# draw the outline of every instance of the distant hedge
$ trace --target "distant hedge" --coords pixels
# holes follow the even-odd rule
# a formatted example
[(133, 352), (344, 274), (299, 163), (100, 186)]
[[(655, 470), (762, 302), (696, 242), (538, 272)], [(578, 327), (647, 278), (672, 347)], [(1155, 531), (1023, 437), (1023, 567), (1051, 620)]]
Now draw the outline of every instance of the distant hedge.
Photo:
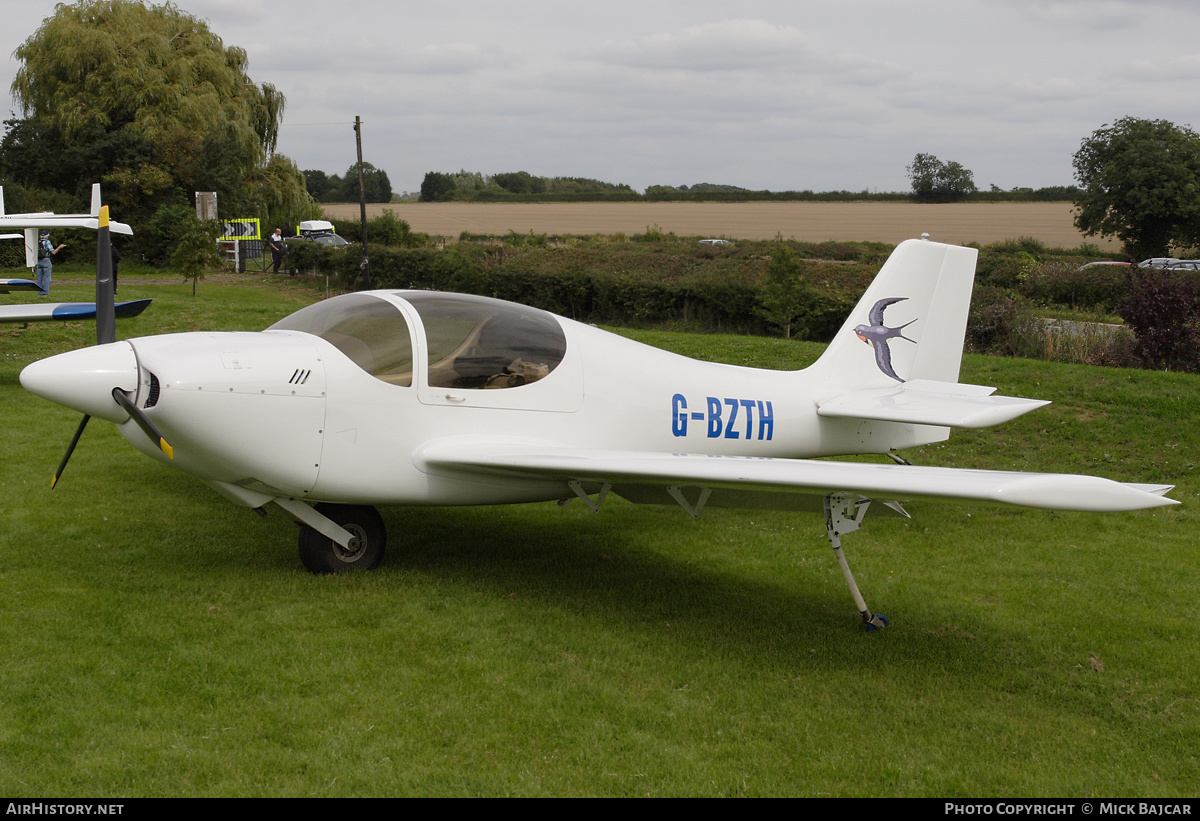
[[(589, 323), (755, 334), (783, 334), (819, 341), (831, 339), (893, 249), (890, 244), (855, 242), (740, 241), (731, 246), (701, 247), (695, 238), (681, 238), (650, 227), (645, 234), (582, 237), (511, 233), (503, 237), (461, 236), (459, 242), (443, 246), (400, 247), (370, 244), (371, 285), (376, 288), (426, 289), (472, 293), (520, 302)], [(1035, 239), (1017, 238), (981, 248), (968, 332), (969, 347), (978, 352), (1042, 356), (1038, 318), (1048, 308), (1073, 308), (1109, 314), (1126, 304), (1129, 287), (1122, 267), (1081, 267), (1104, 256), (1092, 245), (1073, 250), (1049, 249)], [(294, 244), (290, 265), (337, 277), (345, 289), (363, 288), (360, 245), (339, 249), (313, 244)], [(1111, 352), (1099, 351), (1099, 362), (1122, 364)], [(1142, 352), (1145, 362), (1160, 362), (1155, 350)]]
[[(704, 248), (692, 240), (674, 240), (654, 243), (579, 241), (564, 244), (460, 242), (443, 248), (369, 247), (370, 277), (374, 288), (411, 288), (467, 292), (520, 302), (585, 322), (639, 326), (666, 326), (726, 332), (761, 334), (773, 332), (771, 322), (762, 315), (761, 300), (773, 243), (749, 243), (726, 249)], [(825, 338), (839, 327), (849, 309), (869, 283), (892, 247), (879, 243), (788, 243), (796, 255), (805, 258), (804, 280), (822, 293), (806, 323), (815, 338)], [(360, 245), (341, 249), (305, 244), (293, 251), (288, 263), (303, 270), (336, 275), (346, 288), (362, 288)]]

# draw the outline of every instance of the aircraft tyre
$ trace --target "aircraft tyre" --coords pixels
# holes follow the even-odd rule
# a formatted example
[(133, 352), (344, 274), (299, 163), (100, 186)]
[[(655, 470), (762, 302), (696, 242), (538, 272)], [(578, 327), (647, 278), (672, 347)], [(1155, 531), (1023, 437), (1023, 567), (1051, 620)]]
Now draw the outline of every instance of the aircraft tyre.
[(300, 525), (299, 552), (301, 561), (310, 572), (317, 574), (328, 574), (356, 570), (370, 570), (379, 565), (383, 558), (386, 545), (386, 529), (381, 516), (375, 508), (370, 506), (320, 503), (315, 506), (316, 511), (325, 516), (353, 534), (356, 539), (348, 549), (306, 525)]

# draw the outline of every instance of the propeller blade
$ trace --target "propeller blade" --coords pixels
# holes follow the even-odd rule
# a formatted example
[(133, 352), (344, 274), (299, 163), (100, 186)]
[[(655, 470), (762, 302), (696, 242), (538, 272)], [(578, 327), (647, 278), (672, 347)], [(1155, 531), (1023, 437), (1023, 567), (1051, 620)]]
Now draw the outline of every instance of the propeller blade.
[[(112, 277), (112, 256), (108, 206), (101, 206), (99, 212), (97, 235), (96, 313), (97, 344), (116, 342), (114, 295)], [(98, 189), (93, 199), (98, 200)]]
[(55, 487), (83, 433), (86, 426), (91, 417), (85, 413), (67, 449), (65, 454), (58, 467), (52, 480), (51, 489)]
[(162, 451), (168, 458), (173, 459), (173, 449), (153, 424), (133, 402), (121, 388), (114, 388), (111, 393), (115, 401), (124, 408), (143, 431)]

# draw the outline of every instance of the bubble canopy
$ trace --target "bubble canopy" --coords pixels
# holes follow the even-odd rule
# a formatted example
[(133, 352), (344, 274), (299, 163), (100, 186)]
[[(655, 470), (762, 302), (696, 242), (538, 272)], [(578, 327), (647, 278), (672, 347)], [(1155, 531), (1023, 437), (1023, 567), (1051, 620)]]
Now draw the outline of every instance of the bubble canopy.
[(377, 294), (347, 294), (308, 306), (271, 325), (267, 330), (290, 330), (314, 334), (330, 342), (367, 373), (393, 385), (412, 386), (414, 375), (413, 345), (408, 322), (400, 308), (385, 295), (407, 302), (419, 317), (425, 338), (424, 380), (430, 386), (471, 390), (519, 388), (546, 378), (562, 361), (566, 352), (566, 337), (559, 322), (549, 313), (529, 307), (478, 296), (415, 291), (399, 291)]

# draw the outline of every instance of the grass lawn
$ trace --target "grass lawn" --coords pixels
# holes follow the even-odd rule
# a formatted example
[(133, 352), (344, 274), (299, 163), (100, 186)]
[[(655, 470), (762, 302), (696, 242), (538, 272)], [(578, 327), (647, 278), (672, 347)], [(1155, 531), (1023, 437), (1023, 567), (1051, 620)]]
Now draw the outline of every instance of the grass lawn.
[[(1127, 481), (1176, 483), (1177, 508), (1130, 514), (1068, 514), (928, 503), (908, 505), (913, 520), (873, 519), (843, 542), (868, 604), (892, 619), (888, 631), (864, 634), (817, 515), (714, 510), (693, 521), (678, 508), (639, 507), (611, 497), (598, 516), (579, 505), (382, 510), (390, 535), (389, 555), (376, 572), (325, 578), (307, 574), (296, 557), (296, 525), (279, 514), (263, 519), (132, 450), (109, 424), (93, 420), (57, 490), (48, 484), (79, 417), (21, 390), (17, 373), (30, 361), (95, 340), (90, 323), (0, 325), (0, 648), (0, 793), (14, 797), (495, 795), (730, 796), (1195, 796), (1200, 789), (1200, 567), (1195, 510), (1200, 492), (1200, 377), (967, 356), (962, 379), (1055, 403), (997, 429), (956, 432), (949, 442), (905, 453), (916, 464), (1092, 473)], [(306, 284), (259, 275), (186, 283), (156, 274), (122, 271), (120, 299), (155, 298), (146, 314), (118, 324), (118, 337), (188, 330), (259, 329), (316, 297)], [(820, 346), (771, 339), (622, 332), (689, 355), (758, 366), (799, 367), (817, 356)], [(55, 268), (54, 299), (91, 300), (86, 268)]]

